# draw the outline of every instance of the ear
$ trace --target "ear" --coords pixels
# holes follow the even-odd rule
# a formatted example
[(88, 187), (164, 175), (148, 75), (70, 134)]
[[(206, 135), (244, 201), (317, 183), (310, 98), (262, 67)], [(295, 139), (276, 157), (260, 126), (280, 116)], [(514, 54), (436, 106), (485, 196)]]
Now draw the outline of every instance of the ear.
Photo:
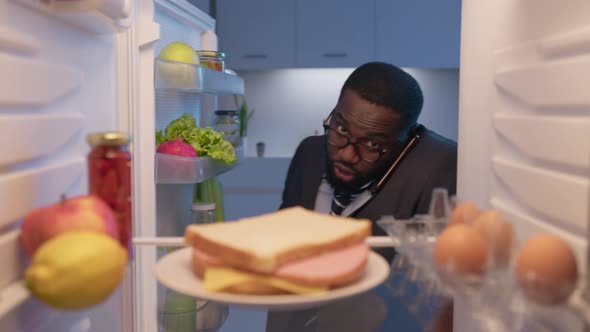
[(407, 127), (401, 131), (399, 135), (399, 139), (400, 141), (404, 141), (410, 138), (414, 137), (419, 136), (424, 128), (422, 125), (416, 123), (412, 125)]
[(330, 122), (334, 112), (335, 112), (335, 107), (330, 113), (326, 119), (324, 120), (323, 124), (326, 125), (330, 123), (328, 122)]

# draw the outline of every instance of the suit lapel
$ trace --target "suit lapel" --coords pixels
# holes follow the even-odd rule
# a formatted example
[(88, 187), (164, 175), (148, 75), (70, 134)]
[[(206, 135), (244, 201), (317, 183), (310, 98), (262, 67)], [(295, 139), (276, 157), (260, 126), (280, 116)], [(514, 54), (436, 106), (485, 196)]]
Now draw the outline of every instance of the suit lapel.
[(305, 208), (313, 210), (315, 206), (315, 201), (322, 177), (325, 171), (326, 153), (326, 145), (325, 136), (323, 136), (322, 144), (318, 144), (315, 151), (312, 151), (311, 158), (306, 158), (308, 163), (305, 166), (306, 169), (304, 173), (306, 175), (300, 180), (303, 181), (302, 191), (302, 203)]

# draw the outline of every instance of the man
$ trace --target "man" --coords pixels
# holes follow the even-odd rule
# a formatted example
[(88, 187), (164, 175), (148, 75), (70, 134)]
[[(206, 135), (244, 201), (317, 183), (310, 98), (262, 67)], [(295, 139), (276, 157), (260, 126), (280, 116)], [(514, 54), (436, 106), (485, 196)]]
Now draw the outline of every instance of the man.
[[(437, 187), (446, 188), (451, 195), (456, 192), (457, 147), (455, 143), (416, 123), (423, 104), (423, 96), (419, 85), (413, 77), (399, 68), (387, 63), (373, 62), (358, 67), (344, 83), (336, 106), (324, 123), (325, 135), (308, 137), (298, 147), (289, 168), (284, 190), (281, 208), (299, 205), (316, 211), (370, 219), (374, 222), (382, 216), (391, 215), (400, 220), (428, 212), (432, 190)], [(384, 231), (373, 223), (373, 235), (385, 235)]]
[[(427, 129), (417, 123), (423, 103), (423, 97), (419, 85), (413, 77), (399, 68), (386, 63), (372, 62), (357, 68), (344, 83), (336, 106), (324, 123), (325, 135), (306, 138), (298, 147), (290, 165), (286, 179), (281, 208), (299, 205), (315, 211), (359, 218), (366, 218), (373, 221), (372, 235), (386, 235), (374, 222), (385, 215), (391, 215), (398, 219), (403, 219), (428, 212), (432, 190), (439, 187), (447, 189), (450, 195), (456, 192), (457, 147), (455, 143)], [(372, 331), (380, 326), (388, 316), (396, 320), (396, 331), (418, 331), (418, 326), (397, 301), (389, 300), (387, 304), (372, 291), (315, 309), (292, 312), (271, 312), (268, 317), (267, 332), (284, 331)], [(393, 249), (379, 251), (390, 260), (394, 253)]]

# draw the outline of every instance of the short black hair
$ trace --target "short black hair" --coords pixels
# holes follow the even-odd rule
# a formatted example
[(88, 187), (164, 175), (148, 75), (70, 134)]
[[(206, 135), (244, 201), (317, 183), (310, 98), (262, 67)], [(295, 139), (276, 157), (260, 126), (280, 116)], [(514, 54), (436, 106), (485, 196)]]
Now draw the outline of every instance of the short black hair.
[(369, 62), (355, 69), (345, 82), (341, 90), (340, 97), (346, 89), (350, 89), (358, 93), (360, 97), (374, 104), (386, 107), (401, 114), (403, 119), (402, 130), (405, 131), (413, 127), (416, 123), (421, 111), (423, 104), (423, 96), (422, 91), (417, 81), (409, 74), (400, 68), (391, 64), (382, 62)]

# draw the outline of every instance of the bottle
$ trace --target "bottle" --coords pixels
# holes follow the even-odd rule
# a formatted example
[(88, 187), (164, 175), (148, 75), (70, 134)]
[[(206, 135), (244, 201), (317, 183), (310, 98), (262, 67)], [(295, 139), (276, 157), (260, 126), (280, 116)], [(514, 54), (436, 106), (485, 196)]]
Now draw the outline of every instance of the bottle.
[(236, 110), (215, 110), (215, 116), (213, 122), (213, 128), (219, 131), (224, 133), (224, 139), (231, 143), (234, 148), (240, 144), (240, 125), (239, 112)]
[(87, 141), (91, 147), (91, 149), (87, 157), (88, 165), (89, 193), (97, 196), (104, 200), (111, 208), (114, 212), (118, 223), (120, 243), (128, 250), (131, 257), (132, 218), (131, 199), (131, 156), (128, 150), (128, 145), (131, 139), (127, 134), (119, 132), (100, 132), (98, 133), (92, 133), (87, 136)]
[(192, 204), (191, 215), (191, 220), (193, 224), (202, 224), (211, 223), (215, 222), (215, 215), (216, 203), (207, 203), (199, 202)]
[(196, 52), (199, 58), (200, 66), (208, 68), (218, 71), (223, 72), (225, 71), (225, 55), (223, 52), (204, 50), (197, 50)]

